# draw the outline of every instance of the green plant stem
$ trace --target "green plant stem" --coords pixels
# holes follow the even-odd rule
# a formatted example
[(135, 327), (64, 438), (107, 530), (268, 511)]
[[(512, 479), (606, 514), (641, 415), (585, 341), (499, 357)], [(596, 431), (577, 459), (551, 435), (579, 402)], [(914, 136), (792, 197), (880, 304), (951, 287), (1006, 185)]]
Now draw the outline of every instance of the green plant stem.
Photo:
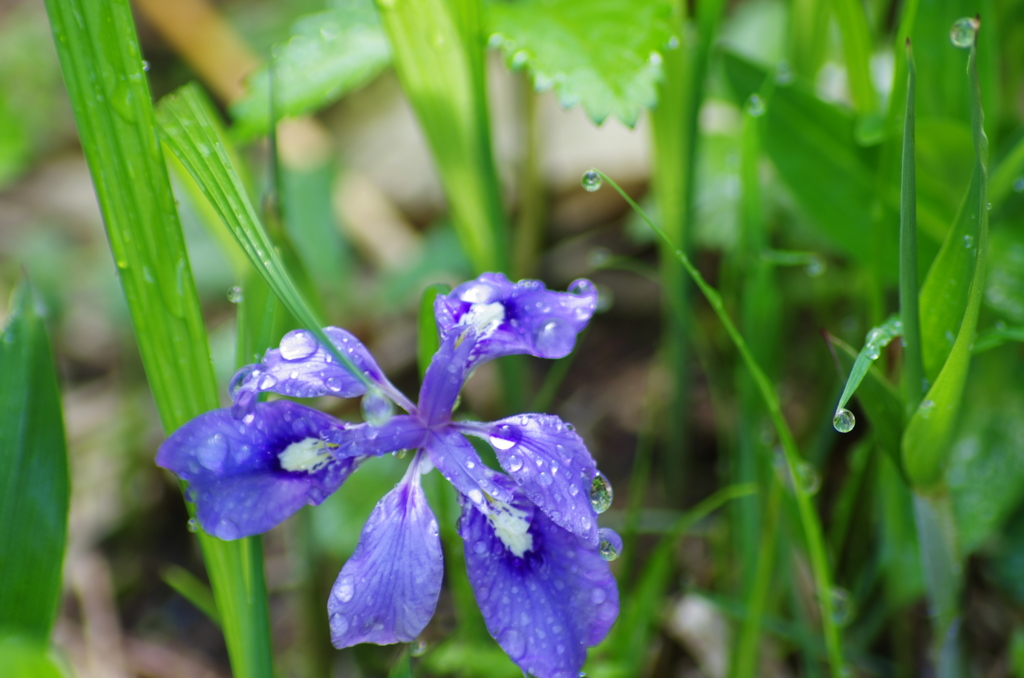
[(918, 302), (919, 287), (918, 281), (916, 202), (915, 122), (916, 72), (909, 37), (906, 42), (907, 96), (903, 146), (900, 215), (900, 261), (899, 284), (900, 315), (903, 330), (904, 352), (904, 405), (908, 417), (915, 411), (926, 391), (921, 344), (920, 317)]
[(514, 234), (512, 272), (515, 278), (528, 278), (534, 276), (538, 249), (541, 243), (546, 216), (543, 178), (540, 169), (540, 129), (537, 112), (538, 102), (530, 77), (524, 72), (517, 76), (524, 130), (523, 139), (524, 153), (519, 178), (519, 213)]
[(914, 499), (914, 509), (925, 579), (929, 594), (929, 601), (933, 618), (933, 657), (938, 678), (959, 678), (966, 675), (959, 631), (960, 619), (960, 597), (963, 585), (963, 574), (951, 498), (948, 494), (929, 496), (916, 495)]
[[(748, 346), (725, 309), (720, 295), (703, 277), (682, 250), (675, 249), (676, 257), (713, 309), (745, 363), (764, 401), (779, 438), (786, 461), (808, 552), (819, 606), (829, 664), (832, 674), (838, 678), (844, 671), (841, 637), (833, 616), (831, 576), (821, 526), (810, 498), (795, 471), (801, 460), (795, 440), (781, 411), (781, 406), (773, 386), (751, 353)], [(668, 237), (625, 192), (618, 184), (599, 171), (600, 176), (612, 186), (645, 221), (665, 244), (671, 247), (675, 244)]]

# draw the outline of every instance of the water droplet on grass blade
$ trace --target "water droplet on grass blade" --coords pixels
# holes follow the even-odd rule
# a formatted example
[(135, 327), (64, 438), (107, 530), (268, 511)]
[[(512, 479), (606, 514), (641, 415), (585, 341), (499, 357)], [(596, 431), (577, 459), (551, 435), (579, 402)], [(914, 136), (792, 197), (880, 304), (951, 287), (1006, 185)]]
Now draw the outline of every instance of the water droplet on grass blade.
[(590, 498), (591, 504), (596, 513), (602, 513), (608, 510), (611, 505), (613, 498), (613, 490), (610, 482), (599, 470), (592, 480), (590, 494)]
[(950, 30), (950, 39), (953, 45), (959, 48), (970, 48), (974, 43), (979, 26), (977, 20), (973, 18), (961, 18), (954, 23)]
[(599, 531), (600, 544), (599, 551), (602, 558), (607, 561), (612, 561), (616, 559), (620, 556), (623, 546), (622, 540), (620, 536), (612, 530), (607, 528), (601, 528)]
[(856, 421), (854, 414), (849, 410), (841, 407), (835, 414), (833, 420), (833, 425), (836, 431), (843, 433), (848, 433), (854, 429)]
[(753, 117), (761, 117), (766, 111), (766, 107), (764, 101), (761, 96), (755, 93), (751, 95), (746, 102), (745, 109), (748, 114)]
[(820, 477), (815, 468), (806, 462), (800, 462), (795, 467), (795, 476), (797, 481), (803, 490), (808, 496), (812, 496), (816, 494), (820, 488), (821, 482)]
[(593, 192), (600, 189), (603, 181), (599, 173), (594, 170), (590, 170), (585, 172), (581, 180), (582, 187), (589, 192)]
[(239, 304), (243, 299), (243, 294), (242, 290), (240, 286), (233, 286), (228, 290), (227, 295), (228, 300), (233, 304)]
[(968, 249), (972, 248), (974, 244), (974, 237), (968, 234), (963, 236), (964, 247)]
[(187, 528), (189, 532), (194, 533), (198, 532), (199, 526), (197, 520), (194, 518), (190, 518), (187, 523)]
[(853, 603), (849, 593), (844, 588), (836, 587), (831, 590), (832, 618), (835, 624), (839, 626), (845, 626), (851, 621), (853, 614)]

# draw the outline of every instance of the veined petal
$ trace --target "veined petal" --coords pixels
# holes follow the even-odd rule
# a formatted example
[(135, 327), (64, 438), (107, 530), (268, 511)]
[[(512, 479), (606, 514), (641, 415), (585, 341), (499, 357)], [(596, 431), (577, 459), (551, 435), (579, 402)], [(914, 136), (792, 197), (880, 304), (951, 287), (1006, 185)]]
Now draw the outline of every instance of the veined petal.
[(206, 532), (223, 539), (235, 539), (264, 532), (275, 526), (307, 503), (317, 505), (338, 488), (358, 464), (362, 456), (377, 453), (368, 445), (349, 444), (347, 455), (337, 455), (336, 445), (325, 440), (327, 436), (336, 439), (345, 437), (348, 425), (332, 417), (288, 401), (258, 404), (243, 420), (235, 419), (227, 408), (201, 414), (177, 430), (162, 444), (155, 462), (189, 483), (187, 497), (196, 504), (196, 517)]
[(435, 467), (466, 499), (486, 512), (489, 498), (508, 503), (512, 500), (512, 494), (506, 487), (493, 482), (494, 471), (490, 470), (481, 460), (470, 442), (459, 431), (452, 429), (428, 432), (424, 445), (424, 449)]
[(445, 337), (437, 352), (433, 357), (424, 376), (419, 399), (419, 415), (427, 425), (431, 425), (448, 421), (451, 416), (455, 402), (468, 375), (470, 357), (476, 343), (477, 335), (475, 328), (464, 328), (458, 331), (452, 332)]
[[(618, 591), (607, 562), (602, 559), (596, 547), (552, 523), (542, 511), (531, 511), (528, 500), (517, 490), (516, 500), (508, 508), (513, 517), (502, 524), (464, 501), (460, 532), (464, 540), (468, 576), (489, 631), (509, 657), (525, 672), (536, 678), (575, 678), (585, 662), (587, 646), (597, 645), (605, 636), (618, 615)], [(508, 482), (501, 477), (496, 482)]]
[(558, 417), (550, 415), (524, 414), (490, 423), (460, 422), (451, 426), (465, 433), (485, 438), (491, 444), (502, 467), (516, 482), (530, 500), (546, 513), (551, 520), (562, 527), (584, 538), (593, 545), (598, 545), (596, 511), (591, 503), (590, 492), (597, 469), (594, 461), (579, 435)]
[(595, 286), (589, 280), (579, 279), (570, 284), (568, 293), (550, 291), (539, 281), (527, 279), (513, 284), (501, 273), (485, 273), (474, 280), (459, 285), (449, 295), (438, 296), (435, 302), (435, 314), (442, 340), (459, 327), (475, 326), (480, 335), (469, 362), (470, 367), (499, 356), (525, 353), (544, 358), (559, 358), (569, 354), (575, 345), (576, 335), (585, 327), (596, 310), (597, 294)]
[(427, 503), (419, 482), (419, 457), (404, 479), (378, 503), (365, 525), (353, 556), (347, 561), (334, 584), (328, 604), (332, 642), (338, 649), (361, 643), (387, 644), (412, 641), (419, 635), (434, 613), (442, 582), (443, 563), (437, 523)]
[[(366, 385), (337, 362), (326, 348), (320, 344), (312, 333), (306, 330), (294, 330), (283, 337), (279, 348), (268, 350), (261, 363), (241, 368), (233, 378), (230, 390), (235, 406), (233, 412), (239, 417), (250, 411), (259, 393), (267, 391), (291, 397), (309, 398), (330, 395), (344, 398), (357, 396), (366, 392)], [(357, 367), (372, 381), (382, 385), (390, 385), (365, 346), (349, 332), (335, 327), (325, 327), (325, 332), (339, 351), (345, 353)]]

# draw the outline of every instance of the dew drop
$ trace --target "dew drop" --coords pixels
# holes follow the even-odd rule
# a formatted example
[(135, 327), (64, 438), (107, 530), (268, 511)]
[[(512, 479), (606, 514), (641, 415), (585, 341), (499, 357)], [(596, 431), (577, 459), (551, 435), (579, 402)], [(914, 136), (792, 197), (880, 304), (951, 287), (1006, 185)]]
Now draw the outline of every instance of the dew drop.
[(354, 584), (351, 575), (346, 575), (339, 579), (334, 592), (337, 599), (343, 603), (349, 602), (354, 597)]
[(501, 425), (488, 437), (491, 444), (496, 450), (503, 451), (509, 450), (518, 443), (520, 436), (516, 430), (509, 426), (505, 425)]
[(289, 361), (295, 361), (305, 359), (315, 353), (318, 347), (318, 342), (312, 333), (306, 330), (294, 330), (285, 335), (282, 339), (280, 345), (280, 353), (282, 358)]
[(518, 630), (509, 628), (502, 632), (498, 639), (499, 644), (513, 661), (519, 658), (525, 653), (525, 642), (523, 636)]
[(973, 18), (961, 18), (954, 23), (950, 30), (950, 39), (953, 45), (959, 48), (969, 48), (974, 44), (977, 30), (979, 26), (977, 20)]
[(196, 453), (198, 460), (203, 467), (215, 472), (220, 471), (228, 452), (228, 444), (224, 435), (219, 432), (210, 438), (204, 445), (200, 446)]
[(845, 626), (850, 622), (853, 616), (854, 606), (850, 595), (844, 588), (836, 587), (831, 590), (830, 594), (832, 606), (832, 619), (837, 626)]
[(575, 344), (576, 332), (567, 322), (559, 318), (553, 318), (541, 324), (534, 332), (534, 347), (539, 357), (552, 359), (564, 357), (571, 352)]
[(522, 469), (523, 463), (521, 459), (513, 454), (508, 456), (508, 461), (507, 468), (509, 472), (514, 473)]
[(603, 603), (607, 599), (607, 594), (603, 588), (597, 587), (592, 590), (591, 595), (591, 601), (595, 604), (599, 604)]
[(620, 536), (612, 530), (608, 528), (601, 528), (599, 531), (600, 544), (599, 551), (602, 558), (607, 561), (612, 561), (616, 559), (620, 556), (623, 546), (622, 540)]
[(1019, 193), (1024, 193), (1024, 176), (1020, 176), (1015, 179), (1012, 187), (1014, 192)]
[(584, 189), (589, 192), (594, 192), (600, 189), (603, 182), (602, 178), (598, 172), (594, 170), (589, 170), (582, 175), (581, 183)]
[(483, 541), (477, 541), (473, 546), (474, 552), (478, 555), (482, 555), (486, 552), (488, 548), (487, 544)]
[(849, 409), (841, 408), (836, 411), (833, 420), (833, 425), (836, 431), (843, 433), (847, 433), (853, 430), (855, 426), (856, 420), (854, 415)]
[(974, 246), (974, 237), (968, 234), (963, 236), (963, 243), (965, 248), (970, 249)]
[(270, 374), (266, 374), (258, 381), (258, 388), (262, 391), (268, 390), (273, 388), (277, 383), (277, 379)]
[(931, 415), (935, 408), (935, 401), (929, 399), (922, 402), (919, 407), (920, 413), (923, 418), (929, 418)]
[(599, 471), (593, 478), (591, 483), (590, 498), (591, 504), (596, 513), (600, 514), (608, 510), (612, 503), (613, 497), (613, 490), (610, 483), (604, 474)]
[(766, 107), (764, 101), (761, 96), (755, 93), (750, 95), (745, 105), (745, 109), (748, 114), (753, 117), (761, 117), (766, 111)]
[(799, 462), (795, 468), (795, 476), (797, 481), (803, 490), (808, 496), (812, 496), (816, 494), (820, 488), (821, 482), (820, 477), (815, 468), (806, 462)]
[(197, 520), (194, 518), (190, 518), (187, 523), (187, 528), (189, 532), (194, 533), (198, 532), (199, 526)]
[(394, 407), (392, 402), (379, 389), (373, 388), (363, 396), (361, 403), (361, 409), (364, 420), (372, 426), (378, 427), (384, 425), (390, 420), (394, 413)]
[(422, 640), (417, 640), (409, 645), (409, 655), (413, 657), (419, 657), (426, 653), (429, 644)]
[(142, 68), (144, 72), (149, 72), (151, 65), (149, 61), (143, 59), (142, 64)]
[(228, 300), (233, 304), (239, 304), (243, 299), (243, 294), (241, 286), (233, 286), (228, 290), (227, 295)]
[(812, 255), (806, 265), (805, 270), (806, 274), (810, 277), (817, 278), (824, 274), (827, 269), (827, 264), (824, 258), (823, 258), (818, 255)]
[(349, 623), (346, 617), (340, 613), (336, 613), (330, 617), (331, 634), (336, 637), (343, 636), (347, 631), (349, 627)]

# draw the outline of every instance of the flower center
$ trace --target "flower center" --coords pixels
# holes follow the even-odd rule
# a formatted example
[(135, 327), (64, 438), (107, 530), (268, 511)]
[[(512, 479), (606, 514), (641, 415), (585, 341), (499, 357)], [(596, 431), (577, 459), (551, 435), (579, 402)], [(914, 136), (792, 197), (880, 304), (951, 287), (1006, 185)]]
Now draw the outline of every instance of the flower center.
[(329, 450), (337, 447), (336, 444), (327, 443), (319, 438), (309, 437), (291, 444), (282, 452), (278, 456), (282, 469), (291, 472), (300, 472), (304, 471), (310, 474), (318, 471), (335, 459)]
[(528, 531), (529, 525), (527, 512), (516, 508), (510, 505), (492, 500), (492, 511), (486, 514), (498, 537), (510, 552), (517, 557), (521, 557), (533, 548), (533, 537)]

